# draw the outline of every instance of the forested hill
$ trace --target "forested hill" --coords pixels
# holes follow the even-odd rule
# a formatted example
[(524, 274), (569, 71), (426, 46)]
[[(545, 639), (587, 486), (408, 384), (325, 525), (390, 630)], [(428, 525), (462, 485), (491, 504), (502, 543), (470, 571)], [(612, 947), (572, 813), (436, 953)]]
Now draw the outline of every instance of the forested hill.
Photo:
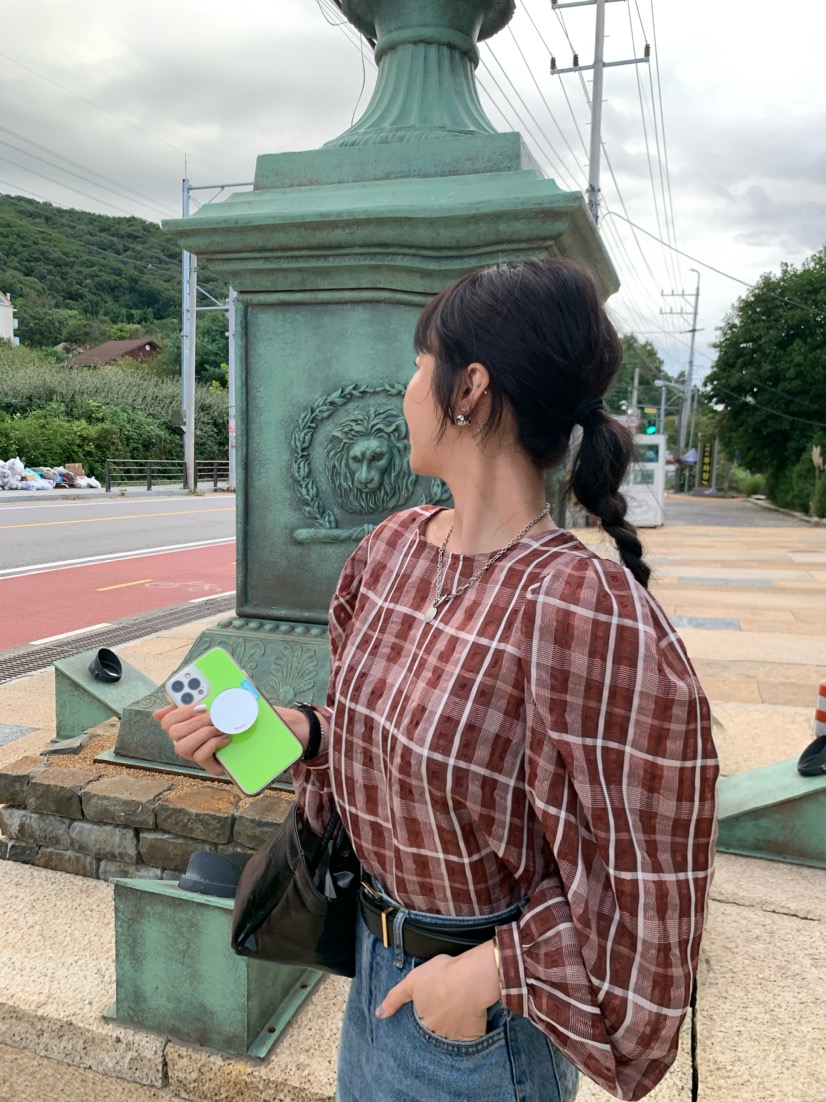
[[(159, 226), (136, 217), (114, 217), (58, 207), (21, 196), (0, 195), (0, 291), (10, 294), (17, 310), (21, 343), (44, 347), (66, 341), (82, 344), (96, 343), (96, 338), (107, 339), (115, 330), (125, 327), (155, 328), (151, 323), (180, 316), (180, 247)], [(199, 282), (203, 285), (209, 274), (199, 271)]]

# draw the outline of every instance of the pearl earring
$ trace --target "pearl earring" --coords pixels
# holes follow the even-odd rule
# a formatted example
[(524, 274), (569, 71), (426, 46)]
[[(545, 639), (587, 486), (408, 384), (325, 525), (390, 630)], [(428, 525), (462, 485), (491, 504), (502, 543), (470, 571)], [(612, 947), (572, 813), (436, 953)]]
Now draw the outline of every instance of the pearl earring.
[(466, 413), (462, 412), (457, 415), (455, 421), (456, 425), (461, 427), (465, 427), (471, 423), (470, 417)]

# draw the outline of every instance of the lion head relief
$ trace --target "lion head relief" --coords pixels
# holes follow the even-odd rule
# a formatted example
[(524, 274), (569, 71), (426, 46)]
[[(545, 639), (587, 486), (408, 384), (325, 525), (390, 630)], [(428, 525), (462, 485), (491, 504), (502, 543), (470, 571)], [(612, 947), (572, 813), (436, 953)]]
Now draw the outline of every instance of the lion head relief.
[(333, 491), (343, 509), (351, 513), (366, 515), (397, 508), (411, 496), (417, 477), (408, 467), (407, 424), (396, 407), (371, 405), (344, 420), (332, 435), (327, 448), (327, 466)]

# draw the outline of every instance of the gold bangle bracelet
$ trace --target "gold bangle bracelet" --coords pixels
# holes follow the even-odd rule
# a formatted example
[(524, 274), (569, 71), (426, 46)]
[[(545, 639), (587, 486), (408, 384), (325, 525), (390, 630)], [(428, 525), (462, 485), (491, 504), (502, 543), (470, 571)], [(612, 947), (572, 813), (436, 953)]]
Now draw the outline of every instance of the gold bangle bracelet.
[(501, 975), (501, 960), (499, 951), (495, 937), (492, 941), (494, 956), (497, 970)]

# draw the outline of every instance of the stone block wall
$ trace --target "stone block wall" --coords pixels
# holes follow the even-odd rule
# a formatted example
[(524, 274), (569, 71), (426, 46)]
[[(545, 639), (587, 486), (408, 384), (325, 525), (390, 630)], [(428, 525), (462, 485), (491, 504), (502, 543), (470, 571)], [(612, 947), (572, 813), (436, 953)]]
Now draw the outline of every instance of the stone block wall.
[(245, 804), (239, 792), (225, 784), (204, 782), (177, 791), (169, 777), (132, 772), (105, 777), (91, 769), (49, 765), (42, 757), (28, 756), (0, 769), (0, 857), (72, 874), (107, 879), (122, 877), (179, 879), (194, 851), (211, 849), (244, 863), (289, 811), (290, 797), (266, 793)]

